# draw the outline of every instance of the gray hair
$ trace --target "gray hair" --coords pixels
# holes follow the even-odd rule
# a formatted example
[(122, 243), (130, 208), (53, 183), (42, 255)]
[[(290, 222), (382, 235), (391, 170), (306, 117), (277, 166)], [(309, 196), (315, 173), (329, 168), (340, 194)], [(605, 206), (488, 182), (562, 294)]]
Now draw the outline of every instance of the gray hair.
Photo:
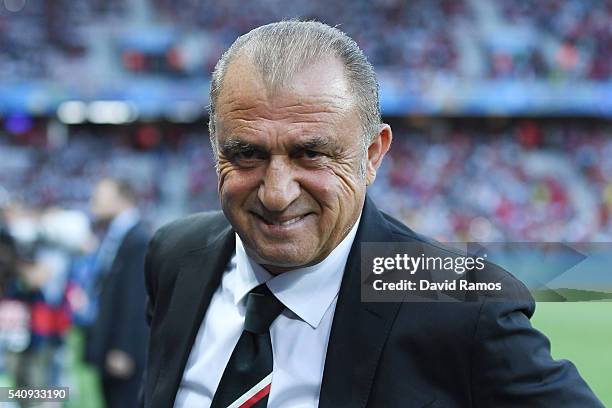
[[(338, 29), (316, 21), (308, 21), (288, 20), (261, 26), (239, 37), (221, 57), (214, 69), (210, 87), (209, 124), (209, 133), (216, 162), (218, 155), (216, 128), (216, 104), (221, 91), (224, 77), (230, 63), (238, 55), (247, 54), (262, 77), (268, 90), (280, 89), (298, 72), (316, 60), (331, 56), (339, 58), (343, 65), (350, 90), (355, 99), (362, 127), (362, 143), (365, 154), (370, 143), (378, 132), (381, 121), (378, 90), (379, 86), (372, 66), (354, 40)], [(365, 163), (361, 163), (360, 174), (365, 175)]]

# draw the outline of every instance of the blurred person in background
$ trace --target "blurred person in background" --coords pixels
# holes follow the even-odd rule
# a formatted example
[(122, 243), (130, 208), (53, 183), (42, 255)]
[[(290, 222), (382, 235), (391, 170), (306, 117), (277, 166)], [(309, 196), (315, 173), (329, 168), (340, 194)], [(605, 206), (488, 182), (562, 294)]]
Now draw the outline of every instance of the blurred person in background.
[[(4, 223), (2, 218), (0, 218), (0, 376), (5, 372), (4, 355), (3, 351), (14, 341), (14, 338), (27, 333), (26, 323), (22, 318), (21, 322), (15, 320), (15, 303), (5, 298), (7, 289), (11, 281), (15, 278), (17, 270), (17, 254), (15, 241)], [(23, 312), (23, 308), (19, 309)]]
[(88, 334), (86, 357), (100, 372), (105, 400), (108, 407), (135, 407), (141, 378), (143, 372), (146, 348), (147, 328), (143, 317), (145, 300), (145, 293), (143, 272), (145, 252), (149, 237), (148, 231), (143, 225), (137, 206), (137, 196), (131, 185), (125, 180), (107, 178), (98, 182), (94, 189), (91, 201), (91, 212), (95, 221), (104, 233), (95, 261), (98, 279), (97, 284), (99, 292), (97, 317)]
[(16, 273), (16, 267), (17, 257), (14, 239), (0, 218), (0, 299), (4, 298), (5, 291), (9, 281), (13, 279)]
[[(1, 343), (6, 351), (7, 369), (17, 387), (43, 387), (67, 385), (64, 348), (67, 333), (71, 326), (70, 310), (66, 297), (66, 291), (72, 257), (78, 252), (82, 239), (90, 236), (89, 223), (85, 214), (77, 211), (68, 211), (58, 208), (34, 209), (14, 203), (7, 212), (7, 232), (9, 239), (3, 239), (6, 249), (13, 249), (13, 270), (3, 284), (3, 298), (0, 304), (0, 331), (3, 335)], [(29, 406), (27, 401), (22, 406)]]
[[(9, 337), (5, 343), (7, 371), (17, 388), (32, 387), (38, 388), (62, 385), (62, 365), (61, 358), (65, 337), (70, 327), (70, 313), (61, 291), (58, 298), (49, 297), (49, 290), (55, 283), (61, 281), (61, 271), (46, 259), (47, 254), (41, 255), (46, 249), (37, 245), (29, 247), (22, 245), (18, 252), (17, 275), (9, 282), (6, 292), (6, 296), (2, 306), (2, 321), (10, 321)], [(21, 407), (35, 406), (34, 402), (22, 401)]]

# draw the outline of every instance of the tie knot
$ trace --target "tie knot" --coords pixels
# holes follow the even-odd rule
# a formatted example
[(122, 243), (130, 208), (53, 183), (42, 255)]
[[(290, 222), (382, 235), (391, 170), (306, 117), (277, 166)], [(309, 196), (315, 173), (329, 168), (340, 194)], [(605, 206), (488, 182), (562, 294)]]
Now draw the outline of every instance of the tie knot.
[(251, 291), (247, 296), (245, 323), (244, 330), (258, 334), (263, 334), (268, 333), (269, 328), (272, 323), (284, 309), (284, 305), (276, 298), (268, 288), (266, 284), (262, 284)]

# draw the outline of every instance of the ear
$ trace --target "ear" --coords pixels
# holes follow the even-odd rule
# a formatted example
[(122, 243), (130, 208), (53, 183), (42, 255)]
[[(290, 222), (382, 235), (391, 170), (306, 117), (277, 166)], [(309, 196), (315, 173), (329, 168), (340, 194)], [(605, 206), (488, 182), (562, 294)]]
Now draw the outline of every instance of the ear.
[(385, 155), (390, 147), (392, 139), (392, 132), (390, 126), (386, 124), (381, 124), (379, 132), (373, 140), (368, 148), (368, 153), (366, 175), (366, 184), (368, 186), (374, 182), (377, 170), (380, 166)]

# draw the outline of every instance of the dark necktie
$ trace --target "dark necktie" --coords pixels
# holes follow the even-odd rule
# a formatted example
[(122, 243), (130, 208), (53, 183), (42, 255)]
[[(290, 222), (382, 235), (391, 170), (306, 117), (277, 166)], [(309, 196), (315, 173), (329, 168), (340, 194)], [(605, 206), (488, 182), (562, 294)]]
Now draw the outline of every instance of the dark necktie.
[(271, 342), (269, 330), (271, 324), (283, 310), (284, 306), (270, 291), (264, 283), (251, 291), (247, 296), (246, 311), (244, 329), (233, 351), (212, 401), (211, 408), (261, 408), (266, 407), (271, 385), (273, 363)]

